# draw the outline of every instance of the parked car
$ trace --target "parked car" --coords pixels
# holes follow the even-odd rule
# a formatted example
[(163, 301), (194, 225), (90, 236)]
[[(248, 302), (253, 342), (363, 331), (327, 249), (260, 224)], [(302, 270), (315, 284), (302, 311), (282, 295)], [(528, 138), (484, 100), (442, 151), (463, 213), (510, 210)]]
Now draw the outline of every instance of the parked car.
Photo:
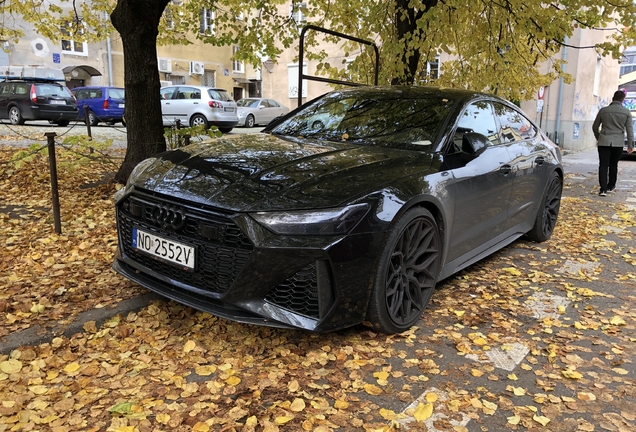
[(67, 126), (71, 120), (76, 120), (78, 115), (78, 109), (76, 100), (72, 93), (64, 84), (54, 80), (27, 80), (11, 79), (0, 83), (0, 118), (7, 119), (14, 125), (24, 124), (28, 120), (47, 120), (60, 126)]
[(437, 283), (523, 236), (540, 243), (552, 235), (559, 212), (564, 175), (559, 148), (516, 106), (495, 96), (461, 90), (409, 87), (359, 87), (331, 92), (301, 107), (257, 133), (227, 136), (165, 152), (140, 163), (115, 198), (119, 245), (113, 268), (126, 277), (169, 298), (216, 315), (240, 322), (315, 331), (330, 331), (365, 322), (386, 333), (403, 332), (419, 321)]
[(256, 98), (245, 98), (237, 101), (239, 125), (247, 127), (253, 127), (260, 124), (267, 124), (276, 118), (289, 113), (289, 109), (272, 99)]
[(88, 86), (86, 87), (77, 87), (71, 90), (76, 97), (78, 104), (80, 121), (85, 121), (86, 118), (85, 109), (88, 113), (88, 120), (91, 126), (97, 126), (101, 121), (112, 125), (118, 122), (124, 123), (123, 116), (125, 105), (125, 88), (102, 86)]
[(222, 133), (228, 133), (238, 124), (237, 107), (229, 93), (223, 89), (199, 86), (182, 85), (178, 86), (161, 87), (163, 124), (167, 126), (174, 125), (178, 119), (184, 125), (194, 126), (202, 125), (207, 128), (211, 125), (215, 125)]

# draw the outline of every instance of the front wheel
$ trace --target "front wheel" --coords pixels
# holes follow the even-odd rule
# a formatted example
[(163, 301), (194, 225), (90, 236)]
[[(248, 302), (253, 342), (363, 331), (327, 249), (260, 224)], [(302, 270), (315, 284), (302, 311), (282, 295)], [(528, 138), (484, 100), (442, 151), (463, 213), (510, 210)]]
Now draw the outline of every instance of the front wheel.
[(11, 124), (14, 125), (20, 125), (24, 124), (24, 120), (18, 107), (14, 106), (10, 108), (9, 113), (9, 119)]
[(397, 222), (389, 233), (380, 256), (377, 267), (367, 314), (367, 318), (376, 329), (386, 333), (400, 333), (406, 331), (418, 321), (431, 297), (440, 272), (442, 251), (440, 233), (436, 220), (430, 212), (423, 208), (413, 208), (405, 213)]
[(90, 111), (88, 113), (88, 120), (90, 125), (93, 126), (97, 126), (99, 122), (99, 118), (96, 116), (94, 112)]
[(255, 119), (253, 115), (249, 114), (251, 115), (248, 115), (245, 122), (245, 126), (250, 128), (254, 127), (255, 123)]
[(69, 122), (71, 121), (67, 120), (56, 121), (57, 126), (64, 127), (68, 126), (71, 123)]
[(563, 184), (560, 175), (553, 171), (547, 186), (532, 229), (526, 235), (531, 241), (538, 242), (543, 242), (550, 238), (556, 224), (560, 208), (562, 190)]
[(200, 126), (204, 126), (207, 130), (208, 126), (208, 121), (206, 117), (200, 114), (196, 114), (190, 118), (190, 125), (191, 127)]

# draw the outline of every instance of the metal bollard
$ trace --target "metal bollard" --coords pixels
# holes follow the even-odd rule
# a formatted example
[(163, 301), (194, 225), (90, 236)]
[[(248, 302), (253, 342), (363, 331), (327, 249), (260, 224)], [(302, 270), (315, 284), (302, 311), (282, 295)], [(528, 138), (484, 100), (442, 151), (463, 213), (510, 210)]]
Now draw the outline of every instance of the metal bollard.
[(185, 134), (183, 137), (184, 141), (183, 145), (186, 146), (190, 144), (190, 142), (191, 136), (189, 134)]
[(60, 211), (59, 200), (58, 185), (56, 161), (55, 146), (55, 140), (56, 132), (46, 132), (47, 141), (49, 157), (50, 172), (52, 195), (52, 205), (54, 217), (54, 226), (56, 234), (61, 234), (61, 228)]

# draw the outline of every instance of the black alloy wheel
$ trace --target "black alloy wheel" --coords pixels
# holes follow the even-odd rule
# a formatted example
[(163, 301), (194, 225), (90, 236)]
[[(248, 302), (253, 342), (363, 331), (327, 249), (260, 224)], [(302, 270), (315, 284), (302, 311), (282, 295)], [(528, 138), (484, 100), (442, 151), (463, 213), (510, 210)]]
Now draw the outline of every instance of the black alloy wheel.
[(538, 210), (533, 228), (527, 233), (527, 237), (534, 242), (543, 242), (550, 238), (557, 222), (560, 207), (563, 183), (560, 176), (557, 172), (553, 172), (548, 183), (541, 205)]
[(401, 333), (413, 326), (420, 318), (433, 293), (441, 267), (441, 259), (442, 253), (440, 232), (435, 219), (429, 211), (423, 208), (415, 208), (406, 212), (397, 222), (388, 237), (381, 255), (375, 279), (367, 317), (375, 328), (386, 333)]

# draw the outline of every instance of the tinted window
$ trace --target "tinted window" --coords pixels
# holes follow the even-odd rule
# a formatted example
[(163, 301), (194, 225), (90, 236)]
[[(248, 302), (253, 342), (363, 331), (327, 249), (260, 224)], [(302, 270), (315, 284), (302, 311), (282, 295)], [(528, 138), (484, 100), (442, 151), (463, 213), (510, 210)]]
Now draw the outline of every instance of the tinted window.
[(214, 100), (227, 101), (231, 101), (233, 100), (227, 91), (218, 89), (209, 89), (208, 92), (210, 98)]
[(496, 115), (500, 125), (500, 135), (504, 143), (523, 140), (532, 138), (536, 135), (537, 131), (527, 118), (524, 117), (520, 112), (502, 104), (496, 103), (494, 105)]
[(124, 99), (125, 95), (125, 90), (123, 89), (108, 89), (108, 96), (109, 98), (118, 99)]
[(73, 91), (77, 99), (81, 100), (82, 99), (86, 99), (88, 96), (88, 90), (82, 89), (84, 90), (79, 90)]
[(455, 100), (434, 96), (414, 97), (404, 92), (395, 92), (383, 94), (360, 92), (347, 92), (332, 94), (319, 100), (272, 129), (273, 134), (308, 137), (337, 141), (344, 141), (367, 145), (383, 146), (419, 150), (430, 150)]
[(6, 95), (11, 94), (12, 88), (13, 88), (13, 84), (4, 84), (1, 89), (0, 94)]
[(47, 97), (51, 96), (64, 97), (72, 97), (72, 94), (68, 88), (59, 84), (49, 83), (46, 84), (40, 84), (36, 85), (36, 92), (37, 96), (43, 96)]
[(487, 137), (492, 146), (499, 143), (498, 132), (491, 104), (485, 101), (471, 103), (466, 109), (460, 118), (455, 136), (455, 141), (461, 149), (461, 140), (464, 133), (471, 132), (479, 133)]

